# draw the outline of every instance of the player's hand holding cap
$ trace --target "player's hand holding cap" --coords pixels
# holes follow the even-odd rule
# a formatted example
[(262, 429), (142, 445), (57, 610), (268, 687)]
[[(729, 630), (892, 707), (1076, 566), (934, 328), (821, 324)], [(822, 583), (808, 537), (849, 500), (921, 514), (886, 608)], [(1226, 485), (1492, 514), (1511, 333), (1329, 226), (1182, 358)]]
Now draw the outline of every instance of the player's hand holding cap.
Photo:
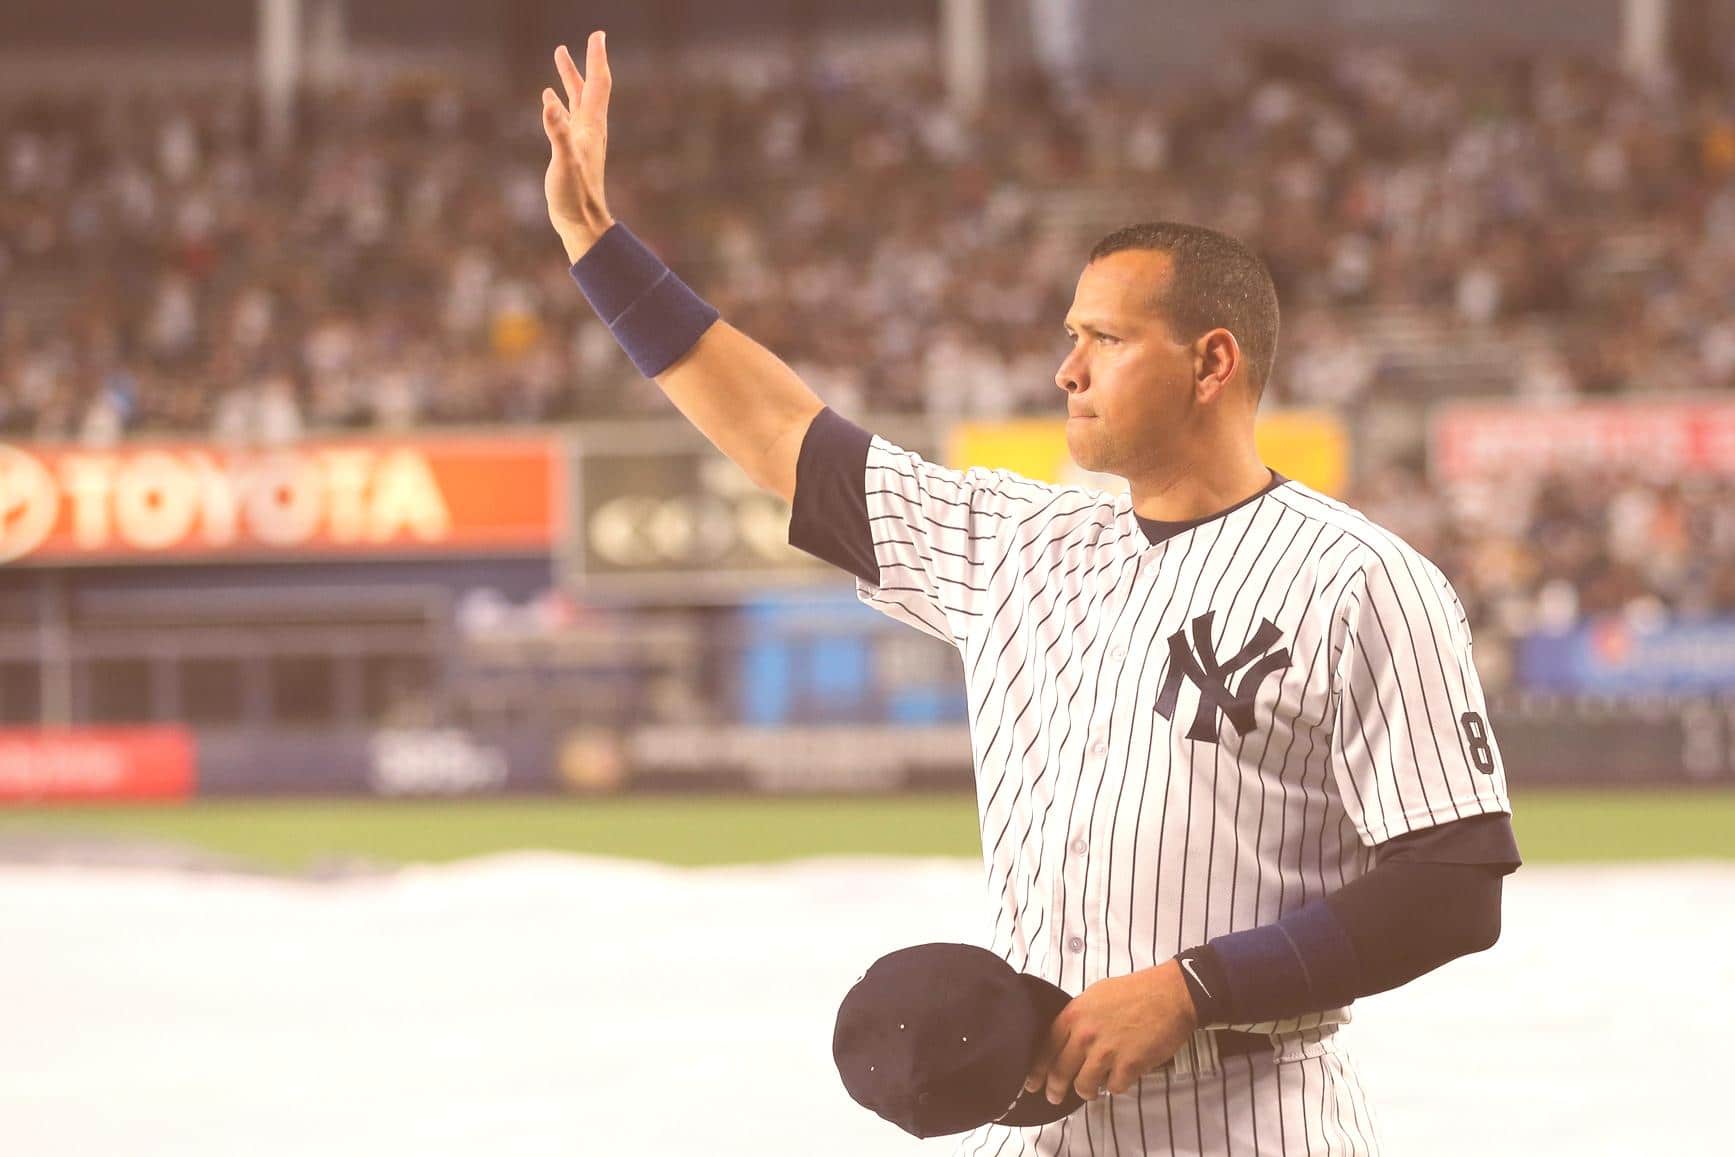
[(966, 944), (932, 943), (898, 950), (878, 959), (844, 998), (836, 1022), (832, 1052), (844, 1084), (852, 1099), (915, 1136), (925, 1138), (966, 1132), (989, 1123), (1026, 1127), (1050, 1123), (1076, 1110), (1084, 1102), (1073, 1093), (1056, 1106), (1041, 1092), (1025, 1094), (1023, 1083), (1054, 1019), (1071, 998), (1064, 990), (1038, 977), (1016, 971), (994, 953)]

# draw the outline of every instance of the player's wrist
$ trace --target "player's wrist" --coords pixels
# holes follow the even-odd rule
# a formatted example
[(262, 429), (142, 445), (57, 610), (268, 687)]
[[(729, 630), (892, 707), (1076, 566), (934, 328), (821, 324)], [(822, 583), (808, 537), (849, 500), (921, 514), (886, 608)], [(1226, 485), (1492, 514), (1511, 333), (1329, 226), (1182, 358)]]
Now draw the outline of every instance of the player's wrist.
[(1226, 1022), (1230, 1003), (1227, 977), (1220, 959), (1210, 945), (1201, 945), (1176, 954), (1175, 965), (1188, 994), (1195, 1019), (1194, 1029)]
[(581, 220), (564, 222), (556, 226), (556, 231), (561, 240), (570, 264), (577, 264), (580, 259), (593, 248), (602, 237), (616, 222), (605, 210)]
[(644, 377), (653, 378), (682, 358), (719, 317), (719, 312), (695, 293), (625, 226), (617, 223), (612, 225), (574, 261), (570, 273), (585, 297)]

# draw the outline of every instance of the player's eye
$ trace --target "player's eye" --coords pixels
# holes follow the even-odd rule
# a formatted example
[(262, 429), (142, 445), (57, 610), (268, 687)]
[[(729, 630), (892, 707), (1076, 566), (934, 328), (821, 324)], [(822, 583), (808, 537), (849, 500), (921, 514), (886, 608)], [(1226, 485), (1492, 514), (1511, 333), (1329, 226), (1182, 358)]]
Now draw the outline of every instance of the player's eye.
[(1097, 337), (1098, 341), (1104, 344), (1117, 344), (1120, 339), (1111, 335), (1098, 333)]

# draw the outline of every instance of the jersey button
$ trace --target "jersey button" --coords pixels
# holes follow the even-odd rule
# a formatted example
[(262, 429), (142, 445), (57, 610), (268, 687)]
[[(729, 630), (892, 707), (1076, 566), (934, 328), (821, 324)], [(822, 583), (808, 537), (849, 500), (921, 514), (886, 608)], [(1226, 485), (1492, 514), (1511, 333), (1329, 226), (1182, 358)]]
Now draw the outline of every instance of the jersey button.
[(1080, 837), (1074, 839), (1070, 845), (1072, 852), (1078, 855), (1083, 855), (1087, 850), (1088, 845), (1084, 838)]
[(1116, 647), (1110, 652), (1111, 658), (1118, 661), (1125, 658), (1127, 653), (1125, 649), (1120, 647)]
[(1083, 951), (1084, 947), (1084, 942), (1082, 938), (1077, 936), (1073, 936), (1068, 940), (1067, 945), (1068, 949), (1074, 953), (1079, 953)]
[(1091, 752), (1096, 755), (1103, 755), (1107, 749), (1107, 745), (1105, 741), (1099, 740), (1092, 744), (1091, 748)]

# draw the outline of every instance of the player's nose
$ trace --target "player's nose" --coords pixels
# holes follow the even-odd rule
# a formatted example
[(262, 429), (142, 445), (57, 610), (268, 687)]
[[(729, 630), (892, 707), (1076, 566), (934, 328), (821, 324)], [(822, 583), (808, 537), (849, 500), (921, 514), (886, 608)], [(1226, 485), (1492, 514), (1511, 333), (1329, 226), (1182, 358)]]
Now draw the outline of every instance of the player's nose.
[(1054, 377), (1055, 385), (1067, 394), (1075, 393), (1085, 388), (1087, 380), (1083, 365), (1073, 357), (1069, 356), (1059, 367)]

